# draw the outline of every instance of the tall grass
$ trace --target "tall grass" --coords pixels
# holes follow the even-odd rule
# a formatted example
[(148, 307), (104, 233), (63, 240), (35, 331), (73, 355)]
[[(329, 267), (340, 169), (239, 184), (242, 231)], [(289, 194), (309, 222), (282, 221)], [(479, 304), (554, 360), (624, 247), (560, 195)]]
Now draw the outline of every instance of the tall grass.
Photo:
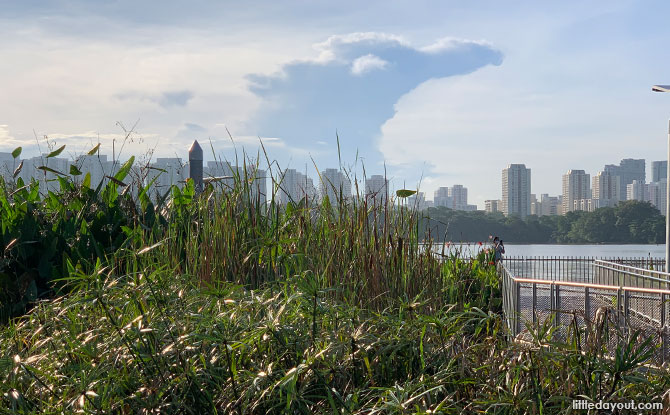
[(191, 182), (153, 200), (141, 181), (128, 191), (120, 174), (104, 186), (91, 187), (61, 176), (61, 195), (40, 195), (34, 188), (3, 190), (3, 208), (12, 215), (3, 229), (3, 273), (31, 273), (38, 267), (26, 260), (35, 256), (23, 230), (30, 223), (57, 242), (61, 256), (49, 256), (50, 269), (44, 271), (44, 300), (26, 299), (27, 290), (18, 282), (7, 287), (32, 310), (0, 328), (0, 406), (10, 413), (234, 413), (241, 414), (288, 413), (569, 413), (572, 398), (659, 401), (670, 386), (670, 378), (664, 369), (638, 370), (648, 359), (651, 343), (623, 334), (615, 361), (607, 358), (597, 337), (569, 329), (563, 343), (556, 343), (551, 320), (530, 328), (528, 343), (510, 342), (501, 316), (499, 283), (487, 252), (470, 259), (433, 252), (431, 244), (419, 247), (417, 213), (393, 201), (379, 205), (359, 197), (315, 204), (307, 199), (281, 207), (274, 198), (282, 183), (271, 177), (273, 193), (266, 204), (252, 189), (256, 165), (251, 164), (235, 175), (233, 188), (220, 192), (215, 180), (199, 195)]

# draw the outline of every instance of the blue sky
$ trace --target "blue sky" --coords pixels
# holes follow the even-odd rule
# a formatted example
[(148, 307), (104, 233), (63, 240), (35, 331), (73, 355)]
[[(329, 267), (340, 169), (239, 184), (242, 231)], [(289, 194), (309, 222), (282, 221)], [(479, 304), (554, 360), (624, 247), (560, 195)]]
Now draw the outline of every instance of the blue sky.
[(199, 139), (209, 153), (209, 140), (218, 156), (233, 157), (234, 148), (256, 154), (260, 135), (271, 158), (284, 167), (299, 168), (314, 176), (314, 163), (321, 168), (338, 166), (337, 132), (344, 166), (369, 175), (386, 172), (396, 188), (421, 186), (431, 199), (434, 188), (462, 184), (469, 188), (470, 202), (482, 206), (485, 199), (500, 198), (500, 170), (510, 163), (524, 163), (531, 168), (533, 193), (559, 194), (562, 174), (569, 169), (584, 169), (591, 174), (625, 157), (665, 159), (670, 95), (650, 93), (653, 83), (670, 83), (670, 27), (665, 21), (670, 5), (661, 1), (530, 2), (394, 1), (177, 2), (173, 1), (42, 1), (0, 2), (0, 152), (22, 145), (29, 156), (46, 147), (44, 135), (75, 153), (89, 148), (99, 140), (108, 153), (122, 141), (125, 130), (136, 124), (133, 140), (124, 146), (124, 156), (152, 151), (154, 156), (184, 156), (191, 140)]

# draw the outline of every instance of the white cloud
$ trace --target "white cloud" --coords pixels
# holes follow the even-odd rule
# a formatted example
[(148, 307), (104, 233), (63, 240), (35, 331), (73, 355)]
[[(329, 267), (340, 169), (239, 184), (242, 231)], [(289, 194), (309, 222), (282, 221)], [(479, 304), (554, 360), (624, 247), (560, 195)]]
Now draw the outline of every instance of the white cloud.
[[(647, 120), (656, 112), (642, 90), (634, 94), (629, 91), (603, 92), (599, 85), (556, 88), (543, 81), (543, 77), (551, 78), (552, 73), (542, 73), (530, 78), (520, 71), (514, 62), (506, 61), (502, 66), (483, 68), (471, 74), (428, 81), (401, 98), (395, 106), (396, 114), (384, 124), (378, 145), (388, 163), (396, 173), (410, 177), (424, 174), (423, 187), (430, 199), (436, 187), (462, 184), (470, 189), (470, 203), (477, 203), (482, 209), (484, 199), (500, 198), (501, 192), (501, 171), (508, 163), (525, 163), (533, 172), (532, 193), (561, 193), (561, 175), (571, 168), (585, 169), (593, 175), (606, 164), (628, 157), (654, 159), (662, 148), (660, 140), (654, 145), (637, 146), (631, 144), (631, 137), (653, 137), (655, 131)], [(629, 95), (630, 102), (613, 101), (612, 94)], [(639, 110), (650, 115), (640, 117)], [(631, 89), (630, 84), (621, 88)], [(634, 106), (639, 112), (631, 112)]]
[(0, 151), (12, 151), (19, 146), (24, 147), (27, 145), (34, 144), (34, 137), (32, 142), (27, 140), (20, 140), (13, 136), (10, 132), (9, 125), (5, 124), (0, 124)]
[(420, 48), (419, 50), (429, 53), (438, 53), (447, 50), (449, 50), (468, 45), (478, 45), (482, 46), (495, 47), (492, 43), (486, 40), (475, 40), (465, 39), (454, 37), (444, 37), (429, 45)]
[(342, 35), (332, 35), (325, 41), (314, 44), (313, 48), (320, 52), (319, 56), (316, 61), (325, 63), (340, 58), (337, 54), (337, 50), (342, 47), (349, 45), (360, 44), (395, 44), (402, 46), (410, 47), (410, 43), (401, 36), (386, 33), (374, 32), (355, 32)]
[(368, 54), (358, 58), (354, 60), (351, 66), (351, 73), (355, 75), (360, 76), (372, 71), (377, 70), (382, 70), (386, 68), (390, 63), (372, 54)]

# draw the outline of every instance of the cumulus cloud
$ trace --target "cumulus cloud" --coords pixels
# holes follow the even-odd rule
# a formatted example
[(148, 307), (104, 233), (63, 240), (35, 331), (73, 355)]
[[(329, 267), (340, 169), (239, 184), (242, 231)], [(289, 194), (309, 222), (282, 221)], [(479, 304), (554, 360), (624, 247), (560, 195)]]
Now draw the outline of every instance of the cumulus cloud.
[(293, 61), (282, 66), (280, 71), (272, 75), (251, 75), (249, 89), (263, 101), (250, 125), (259, 128), (255, 132), (261, 136), (281, 137), (289, 146), (324, 152), (319, 142), (331, 143), (331, 156), (339, 151), (334, 139), (338, 134), (343, 157), (352, 161), (357, 152), (369, 162), (382, 164), (375, 140), (380, 134), (380, 126), (394, 114), (393, 104), (404, 94), (428, 80), (468, 73), (487, 65), (499, 65), (502, 59), (502, 53), (486, 43), (455, 39), (438, 41), (435, 45), (416, 47), (401, 37), (382, 33), (354, 33), (346, 35), (334, 36), (315, 46), (320, 55), (312, 60)]
[(164, 92), (157, 100), (158, 104), (163, 107), (180, 106), (185, 106), (194, 96), (192, 92), (188, 91), (172, 91), (168, 92)]
[(386, 61), (376, 56), (371, 54), (367, 54), (358, 58), (354, 60), (352, 64), (351, 69), (352, 74), (357, 75), (362, 75), (375, 70), (379, 70), (383, 69), (387, 67), (389, 63)]
[(9, 126), (5, 124), (0, 124), (0, 151), (10, 151), (17, 147), (22, 145), (22, 143), (10, 134)]

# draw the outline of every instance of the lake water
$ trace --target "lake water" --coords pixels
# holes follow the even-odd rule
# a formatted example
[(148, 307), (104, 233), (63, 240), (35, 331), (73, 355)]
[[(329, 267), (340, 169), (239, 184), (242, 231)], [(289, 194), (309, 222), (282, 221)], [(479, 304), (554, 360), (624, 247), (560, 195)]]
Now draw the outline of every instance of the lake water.
[(608, 258), (617, 257), (640, 257), (665, 258), (665, 245), (595, 245), (550, 245), (544, 244), (540, 245), (510, 244), (505, 244), (506, 252), (506, 256), (533, 256), (590, 257), (604, 257)]
[[(512, 244), (505, 243), (506, 252), (505, 257), (512, 257), (546, 256), (555, 257), (595, 257), (600, 258), (631, 257), (642, 258), (640, 257), (665, 258), (665, 245), (653, 245), (649, 244), (639, 245), (634, 244), (618, 245), (607, 245), (599, 244), (577, 245), (539, 244)], [(462, 254), (466, 256), (477, 253), (481, 249), (490, 246), (485, 244), (481, 246), (477, 243), (471, 243), (469, 244), (449, 244), (445, 251), (457, 249), (461, 250)], [(438, 244), (434, 249), (441, 249), (441, 245)]]

